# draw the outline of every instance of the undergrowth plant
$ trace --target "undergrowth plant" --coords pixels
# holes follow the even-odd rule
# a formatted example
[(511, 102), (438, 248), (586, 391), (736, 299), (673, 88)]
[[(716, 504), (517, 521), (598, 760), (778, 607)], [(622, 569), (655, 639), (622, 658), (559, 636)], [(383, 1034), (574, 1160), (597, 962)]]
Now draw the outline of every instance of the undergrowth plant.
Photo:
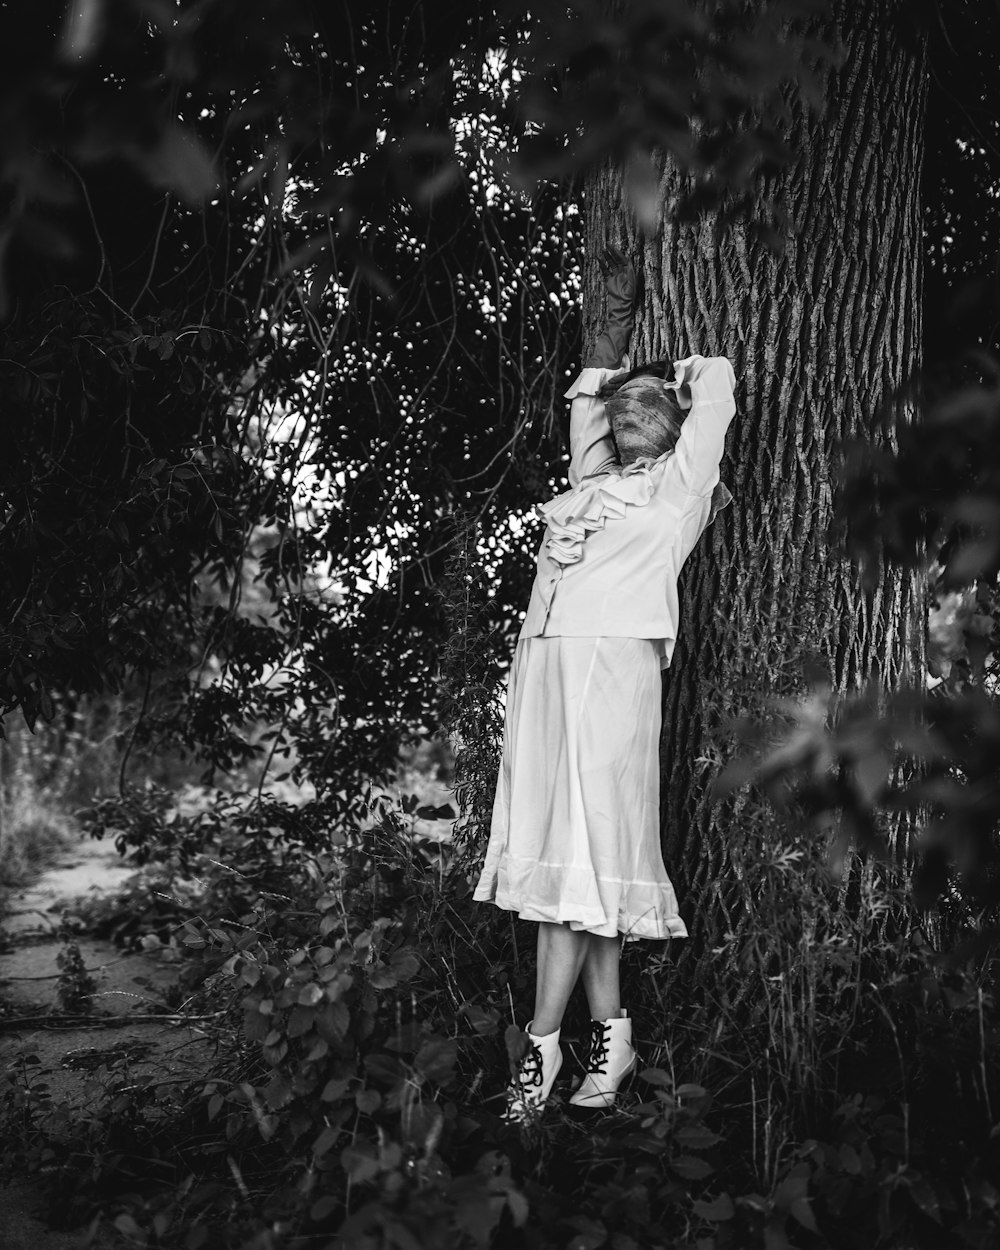
[[(117, 897), (87, 904), (91, 929), (179, 960), (179, 998), (207, 1023), (215, 1054), (197, 1081), (138, 1077), (115, 1059), (90, 1084), (86, 1109), (53, 1102), (37, 1058), (25, 1053), (11, 1068), (4, 1093), (7, 1165), (42, 1170), (66, 1223), (114, 1224), (136, 1246), (233, 1250), (531, 1247), (538, 1250), (610, 1250), (889, 1246), (985, 1248), (1000, 1238), (997, 1107), (1000, 1096), (996, 962), (989, 954), (948, 958), (968, 908), (917, 907), (906, 871), (860, 851), (840, 852), (840, 877), (830, 837), (819, 836), (809, 790), (746, 786), (727, 852), (730, 875), (716, 886), (713, 936), (678, 959), (671, 945), (627, 944), (621, 972), (643, 1066), (613, 1114), (574, 1118), (556, 1095), (553, 1105), (519, 1128), (500, 1120), (509, 1068), (524, 1052), (523, 1019), (534, 989), (534, 925), (471, 899), (471, 883), (488, 827), (502, 728), (496, 664), (482, 582), (475, 579), (475, 526), (459, 526), (445, 597), (456, 640), (438, 679), (464, 817), (448, 837), (449, 809), (369, 790), (357, 806), (363, 818), (349, 827), (321, 804), (223, 793), (182, 811), (162, 787), (130, 788), (86, 813), (91, 833), (110, 836), (140, 869)], [(574, 1000), (561, 1035), (572, 1060), (581, 1060), (587, 1021)]]
[[(199, 1080), (165, 1082), (112, 1064), (91, 1082), (87, 1108), (54, 1104), (29, 1053), (10, 1069), (4, 1093), (7, 1165), (41, 1168), (66, 1223), (113, 1223), (136, 1244), (161, 1247), (507, 1247), (762, 1247), (835, 1245), (987, 1246), (1000, 1228), (995, 1186), (998, 1011), (983, 967), (941, 967), (919, 926), (873, 942), (870, 931), (891, 886), (873, 878), (866, 906), (847, 913), (807, 845), (758, 811), (738, 853), (753, 911), (724, 948), (702, 953), (716, 973), (688, 1003), (675, 973), (668, 997), (655, 956), (626, 964), (643, 1068), (615, 1114), (577, 1120), (556, 1105), (520, 1129), (499, 1120), (508, 1067), (524, 1043), (514, 1019), (532, 991), (531, 926), (472, 901), (460, 854), (452, 844), (416, 832), (411, 804), (375, 796), (368, 824), (326, 851), (287, 857), (279, 869), (253, 860), (268, 826), (236, 834), (195, 865), (206, 903), (177, 911), (172, 929), (188, 1008), (212, 1018), (216, 1054)], [(182, 862), (164, 858), (159, 883), (146, 868), (148, 887), (168, 894)]]
[(63, 933), (64, 944), (56, 959), (59, 974), (56, 987), (56, 1001), (61, 1012), (68, 1014), (85, 1013), (91, 1008), (94, 995), (97, 989), (97, 984), (87, 971), (78, 943), (70, 939), (67, 933)]

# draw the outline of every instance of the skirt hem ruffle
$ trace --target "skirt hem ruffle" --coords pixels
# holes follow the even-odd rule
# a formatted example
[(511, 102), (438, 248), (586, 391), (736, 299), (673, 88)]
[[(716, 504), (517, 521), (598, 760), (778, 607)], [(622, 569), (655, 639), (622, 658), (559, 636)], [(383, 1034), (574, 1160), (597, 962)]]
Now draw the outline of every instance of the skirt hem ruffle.
[(608, 937), (622, 935), (625, 941), (648, 940), (662, 941), (689, 937), (686, 925), (679, 915), (665, 916), (659, 921), (620, 915), (614, 925), (604, 913), (589, 912), (573, 902), (562, 903), (538, 902), (500, 893), (492, 894), (487, 890), (476, 890), (472, 896), (474, 901), (492, 903), (504, 910), (516, 912), (520, 919), (534, 922), (567, 923), (573, 931), (585, 931)]

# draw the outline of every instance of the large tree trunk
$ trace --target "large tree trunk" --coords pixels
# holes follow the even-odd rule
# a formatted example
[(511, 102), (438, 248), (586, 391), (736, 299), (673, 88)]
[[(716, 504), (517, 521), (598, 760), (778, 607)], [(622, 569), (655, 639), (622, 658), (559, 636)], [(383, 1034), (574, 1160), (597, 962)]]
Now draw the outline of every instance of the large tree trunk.
[[(623, 199), (620, 177), (610, 170), (592, 179), (587, 200), (590, 255), (608, 237), (645, 262), (645, 295), (632, 344), (632, 360), (723, 354), (735, 363), (738, 408), (722, 470), (736, 497), (689, 560), (681, 582), (682, 619), (676, 649), (664, 686), (662, 757), (663, 847), (693, 939), (714, 940), (727, 925), (711, 902), (733, 871), (727, 856), (728, 829), (739, 807), (712, 805), (706, 786), (717, 770), (724, 718), (758, 706), (761, 694), (804, 689), (803, 663), (815, 656), (839, 692), (873, 681), (886, 690), (923, 673), (926, 612), (922, 579), (889, 569), (873, 591), (865, 591), (830, 537), (837, 439), (854, 436), (891, 437), (872, 421), (879, 401), (917, 369), (921, 336), (921, 239), (920, 196), (926, 57), (902, 49), (888, 20), (888, 0), (868, 5), (836, 5), (847, 59), (827, 77), (825, 111), (810, 118), (802, 104), (793, 105), (788, 139), (796, 155), (790, 167), (759, 185), (759, 202), (772, 197), (790, 213), (787, 250), (777, 259), (742, 225), (717, 238), (713, 217), (680, 226), (669, 211), (686, 182), (669, 159), (661, 168), (662, 227), (655, 237), (642, 234)], [(598, 277), (590, 274), (584, 313), (591, 342), (601, 309)]]

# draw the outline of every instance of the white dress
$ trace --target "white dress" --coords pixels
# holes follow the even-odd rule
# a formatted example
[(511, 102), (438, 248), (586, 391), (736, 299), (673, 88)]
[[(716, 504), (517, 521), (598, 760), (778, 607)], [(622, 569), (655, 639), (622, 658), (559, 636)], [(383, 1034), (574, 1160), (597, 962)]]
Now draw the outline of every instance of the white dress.
[(539, 507), (547, 522), (532, 592), (508, 681), (503, 750), (484, 865), (472, 896), (530, 920), (568, 923), (569, 928), (627, 940), (680, 938), (688, 936), (660, 850), (660, 786), (661, 670), (670, 664), (679, 616), (676, 578), (697, 540), (731, 496), (718, 477), (726, 430), (735, 410), (732, 367), (726, 359), (694, 356), (675, 362), (675, 385), (690, 385), (692, 404), (675, 448), (654, 460), (644, 459), (624, 469), (616, 462), (604, 405), (594, 397), (607, 371), (586, 369), (572, 388), (570, 490)]
[(485, 861), (473, 898), (517, 912), (523, 920), (568, 922), (570, 928), (607, 936), (624, 935), (626, 941), (688, 936), (660, 851), (658, 743), (661, 719), (660, 655), (653, 640), (624, 637), (555, 637), (527, 637), (518, 642), (508, 684), (503, 752)]

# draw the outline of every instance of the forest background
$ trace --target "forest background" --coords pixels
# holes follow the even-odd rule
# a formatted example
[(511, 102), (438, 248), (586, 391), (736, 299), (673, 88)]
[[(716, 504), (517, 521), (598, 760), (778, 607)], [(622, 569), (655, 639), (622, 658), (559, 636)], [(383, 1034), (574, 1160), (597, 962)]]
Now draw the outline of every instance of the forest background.
[[(172, 1116), (219, 1116), (252, 1163), (217, 1202), (232, 1244), (282, 1244), (304, 1235), (437, 1244), (531, 1235), (537, 1244), (849, 1244), (857, 1236), (982, 1246), (997, 1232), (995, 947), (1000, 737), (994, 682), (1000, 528), (997, 421), (997, 122), (991, 102), (998, 14), (990, 3), (517, 5), (181, 4), (91, 2), (4, 7), (3, 466), (0, 852), (12, 878), (56, 830), (81, 823), (151, 870), (122, 904), (134, 941), (155, 933), (192, 955), (191, 985), (234, 1009), (230, 1046), (256, 1048), (258, 1070), (171, 1095)], [(533, 506), (563, 485), (566, 386), (601, 315), (594, 253), (608, 235), (641, 259), (647, 283), (636, 350), (652, 354), (694, 333), (735, 354), (744, 389), (739, 450), (727, 467), (759, 487), (685, 570), (681, 677), (665, 686), (665, 850), (699, 940), (627, 971), (648, 1036), (667, 1038), (634, 1124), (598, 1131), (604, 1191), (553, 1162), (534, 1170), (466, 1105), (516, 1042), (510, 1030), (533, 979), (527, 928), (467, 902), (495, 780), (502, 688), (541, 533)], [(815, 171), (826, 134), (861, 159), (838, 240), (845, 266), (797, 246), (796, 221), (835, 195), (817, 178), (798, 204), (781, 195)], [(135, 1201), (135, 1234), (163, 1241), (223, 1235), (208, 1211), (195, 1219), (179, 1178), (173, 1206)], [(309, 888), (344, 915), (349, 960), (334, 990), (318, 974), (343, 956), (324, 902), (311, 929), (267, 900)], [(797, 278), (831, 328), (812, 357), (788, 328)], [(207, 878), (217, 924), (198, 933), (199, 904), (152, 904), (158, 886)], [(847, 360), (851, 383), (802, 397), (764, 385)], [(726, 306), (709, 280), (724, 256), (749, 258), (745, 302)], [(736, 604), (740, 584), (777, 629), (763, 638)], [(758, 594), (767, 536), (799, 562), (772, 561), (770, 598)], [(261, 1214), (277, 1157), (283, 1220)], [(422, 1114), (401, 1113), (400, 1089), (417, 1076)], [(212, 1173), (208, 1147), (177, 1174)], [(210, 873), (208, 863), (240, 863), (241, 882)], [(717, 663), (683, 665), (695, 639)], [(847, 603), (851, 608), (850, 636), (829, 623)], [(729, 594), (706, 570), (725, 564)]]

